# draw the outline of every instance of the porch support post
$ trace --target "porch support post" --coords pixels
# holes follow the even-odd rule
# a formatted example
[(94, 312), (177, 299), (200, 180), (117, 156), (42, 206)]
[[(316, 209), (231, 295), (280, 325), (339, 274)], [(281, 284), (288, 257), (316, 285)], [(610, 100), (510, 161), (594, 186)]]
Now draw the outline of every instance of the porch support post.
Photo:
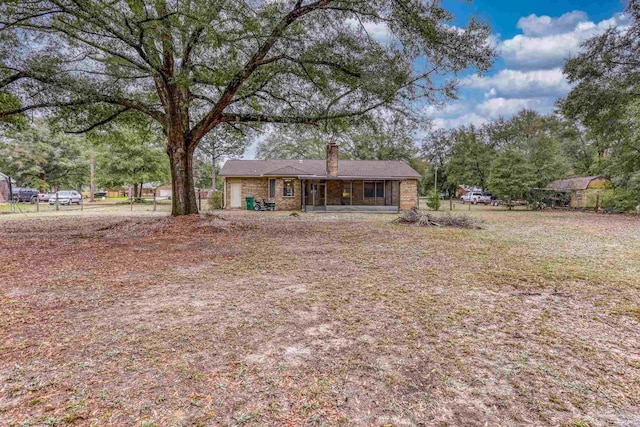
[(306, 210), (306, 192), (305, 181), (303, 178), (301, 181), (301, 195), (302, 203), (301, 207), (305, 212)]
[(326, 210), (327, 202), (327, 191), (328, 181), (325, 181), (324, 190), (325, 195), (324, 193), (325, 210)]
[(350, 204), (352, 207), (353, 203), (353, 180), (351, 180), (350, 183)]

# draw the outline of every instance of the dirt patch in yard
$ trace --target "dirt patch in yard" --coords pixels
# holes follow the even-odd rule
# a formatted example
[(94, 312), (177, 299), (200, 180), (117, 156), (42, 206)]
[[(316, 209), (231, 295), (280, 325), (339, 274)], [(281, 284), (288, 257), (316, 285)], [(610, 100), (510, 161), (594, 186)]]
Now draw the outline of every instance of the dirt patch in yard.
[(393, 215), (257, 215), (252, 212), (230, 212), (217, 216), (194, 216), (178, 219), (141, 216), (0, 220), (0, 425), (252, 425), (537, 426), (640, 426), (640, 240), (640, 221), (622, 217), (558, 213), (474, 211), (484, 230), (405, 227), (388, 224)]

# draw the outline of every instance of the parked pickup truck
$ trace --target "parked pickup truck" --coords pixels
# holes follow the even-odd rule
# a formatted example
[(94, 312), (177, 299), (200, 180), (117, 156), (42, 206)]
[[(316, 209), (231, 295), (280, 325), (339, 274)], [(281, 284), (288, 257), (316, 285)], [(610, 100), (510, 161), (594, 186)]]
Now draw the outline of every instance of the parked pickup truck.
[(18, 202), (27, 203), (36, 203), (38, 196), (38, 190), (29, 188), (21, 188), (17, 187), (12, 189), (13, 197), (14, 201)]
[(462, 204), (468, 202), (474, 204), (482, 203), (487, 205), (491, 203), (491, 194), (487, 193), (477, 192), (468, 192), (461, 197)]

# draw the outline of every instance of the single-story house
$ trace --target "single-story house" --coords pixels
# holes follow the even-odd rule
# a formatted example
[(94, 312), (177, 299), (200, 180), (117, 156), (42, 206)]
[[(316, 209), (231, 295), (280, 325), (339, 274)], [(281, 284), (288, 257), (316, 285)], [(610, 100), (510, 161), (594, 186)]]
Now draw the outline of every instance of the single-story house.
[(547, 185), (546, 189), (561, 192), (569, 193), (571, 198), (569, 206), (575, 208), (594, 208), (599, 207), (601, 199), (605, 192), (611, 188), (611, 182), (607, 177), (601, 176), (589, 176), (587, 177), (578, 177), (559, 180), (554, 181)]
[(277, 210), (334, 211), (362, 211), (395, 212), (418, 206), (418, 181), (421, 175), (403, 161), (353, 160), (338, 160), (338, 144), (332, 143), (327, 146), (326, 160), (227, 160), (219, 174), (224, 180), (223, 209), (245, 208), (245, 197), (254, 196), (259, 202), (264, 199), (274, 201)]
[[(161, 196), (160, 195), (158, 191), (158, 188), (164, 184), (161, 182), (148, 182), (142, 184), (142, 196), (153, 196), (154, 192), (155, 192), (157, 196)], [(168, 196), (164, 196), (162, 197), (166, 197)], [(171, 194), (167, 195), (170, 196)]]
[(0, 203), (4, 203), (8, 201), (10, 199), (9, 190), (9, 177), (1, 173), (0, 174)]
[(156, 196), (165, 198), (166, 197), (171, 197), (172, 195), (172, 186), (171, 182), (166, 184), (160, 185), (155, 188)]

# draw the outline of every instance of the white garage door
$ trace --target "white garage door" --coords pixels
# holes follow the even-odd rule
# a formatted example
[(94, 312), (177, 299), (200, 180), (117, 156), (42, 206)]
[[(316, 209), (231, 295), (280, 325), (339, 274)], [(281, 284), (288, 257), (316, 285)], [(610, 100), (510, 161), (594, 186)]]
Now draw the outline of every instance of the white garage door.
[(161, 189), (159, 192), (159, 197), (171, 197), (172, 195), (172, 190), (168, 189)]

